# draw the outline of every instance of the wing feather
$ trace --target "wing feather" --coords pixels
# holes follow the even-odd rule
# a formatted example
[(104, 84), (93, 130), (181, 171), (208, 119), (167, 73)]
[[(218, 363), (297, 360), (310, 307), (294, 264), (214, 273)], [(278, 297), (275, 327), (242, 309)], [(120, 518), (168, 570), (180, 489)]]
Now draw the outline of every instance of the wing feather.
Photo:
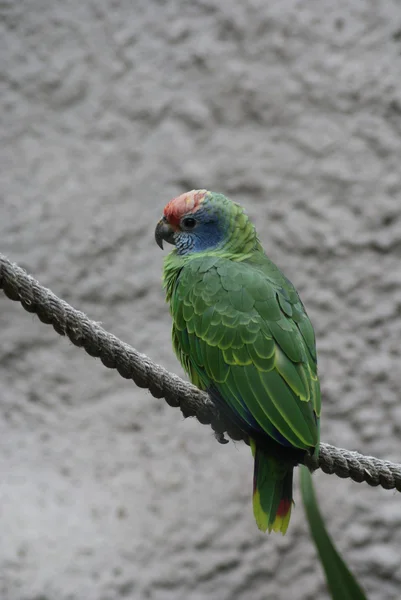
[(320, 412), (320, 390), (317, 375), (315, 341), (313, 329), (296, 291), (278, 270), (269, 267), (268, 274), (258, 267), (213, 257), (209, 259), (195, 258), (188, 262), (179, 277), (171, 304), (173, 317), (173, 340), (177, 354), (192, 380), (205, 389), (213, 389), (241, 421), (245, 428), (258, 428), (280, 444), (287, 443), (297, 448), (308, 449), (318, 443), (318, 416)]

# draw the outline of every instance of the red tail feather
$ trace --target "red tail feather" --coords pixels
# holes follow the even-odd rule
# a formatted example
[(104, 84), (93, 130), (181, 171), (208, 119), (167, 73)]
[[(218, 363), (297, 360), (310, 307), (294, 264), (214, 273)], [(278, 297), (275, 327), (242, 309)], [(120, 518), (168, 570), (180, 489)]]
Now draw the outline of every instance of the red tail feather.
[(292, 501), (290, 499), (286, 498), (282, 498), (280, 501), (276, 514), (277, 517), (283, 517), (287, 515), (287, 514), (291, 508)]

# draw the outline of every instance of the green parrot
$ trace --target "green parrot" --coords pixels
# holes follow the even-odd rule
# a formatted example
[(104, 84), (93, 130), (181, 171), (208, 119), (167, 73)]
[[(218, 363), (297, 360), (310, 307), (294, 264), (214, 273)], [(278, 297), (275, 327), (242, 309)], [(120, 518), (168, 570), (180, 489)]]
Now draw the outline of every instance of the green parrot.
[(156, 242), (163, 249), (163, 240), (176, 246), (164, 261), (164, 285), (173, 321), (172, 336), (174, 350), (193, 384), (206, 391), (221, 411), (248, 434), (254, 459), (253, 500), (254, 516), (259, 529), (286, 532), (290, 519), (292, 504), (293, 469), (307, 453), (318, 455), (319, 445), (320, 389), (318, 377), (314, 331), (296, 290), (290, 282), (266, 255), (258, 239), (255, 228), (241, 206), (221, 194), (203, 190), (194, 190), (178, 196), (168, 203), (155, 231)]

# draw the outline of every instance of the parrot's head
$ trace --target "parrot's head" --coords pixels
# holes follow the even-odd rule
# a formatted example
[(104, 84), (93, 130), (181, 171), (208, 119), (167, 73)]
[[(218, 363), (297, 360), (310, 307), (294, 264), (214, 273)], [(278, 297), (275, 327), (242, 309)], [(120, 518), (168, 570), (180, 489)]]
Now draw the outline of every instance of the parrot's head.
[(192, 190), (173, 199), (165, 206), (163, 216), (157, 224), (155, 232), (155, 239), (158, 245), (163, 249), (163, 240), (175, 246), (178, 254), (183, 255), (210, 250), (215, 250), (228, 248), (232, 251), (241, 252), (250, 243), (250, 236), (256, 244), (257, 240), (255, 229), (240, 205), (233, 202), (223, 195), (205, 190)]

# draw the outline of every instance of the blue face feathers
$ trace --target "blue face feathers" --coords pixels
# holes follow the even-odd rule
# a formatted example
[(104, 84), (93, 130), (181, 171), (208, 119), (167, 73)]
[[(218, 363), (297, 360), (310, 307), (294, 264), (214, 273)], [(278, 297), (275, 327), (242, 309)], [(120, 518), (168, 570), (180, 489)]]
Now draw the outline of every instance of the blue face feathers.
[(187, 214), (181, 221), (180, 225), (181, 231), (174, 233), (174, 241), (178, 254), (182, 255), (216, 249), (221, 246), (228, 231), (226, 220), (221, 213), (221, 211), (212, 210), (202, 207), (195, 212)]

